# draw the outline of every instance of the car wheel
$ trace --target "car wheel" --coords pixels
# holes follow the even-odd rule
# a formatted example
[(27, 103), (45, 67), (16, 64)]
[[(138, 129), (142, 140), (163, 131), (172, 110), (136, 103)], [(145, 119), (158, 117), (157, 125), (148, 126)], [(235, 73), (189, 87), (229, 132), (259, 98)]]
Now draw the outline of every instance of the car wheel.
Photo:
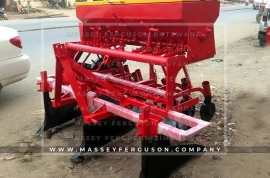
[(256, 16), (256, 20), (259, 24), (261, 20), (261, 18), (263, 14), (262, 12), (261, 12), (257, 14)]
[(260, 38), (259, 43), (261, 47), (267, 46), (266, 45), (266, 41), (265, 40), (261, 40)]

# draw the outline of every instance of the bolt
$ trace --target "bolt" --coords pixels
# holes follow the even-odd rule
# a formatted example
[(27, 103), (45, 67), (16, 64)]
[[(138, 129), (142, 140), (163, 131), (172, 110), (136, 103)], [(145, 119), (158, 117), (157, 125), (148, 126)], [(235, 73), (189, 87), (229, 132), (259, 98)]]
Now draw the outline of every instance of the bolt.
[(208, 34), (212, 32), (212, 29), (208, 27), (206, 29), (206, 34)]
[(206, 34), (204, 34), (200, 32), (198, 35), (198, 37), (202, 40), (204, 40), (206, 38)]

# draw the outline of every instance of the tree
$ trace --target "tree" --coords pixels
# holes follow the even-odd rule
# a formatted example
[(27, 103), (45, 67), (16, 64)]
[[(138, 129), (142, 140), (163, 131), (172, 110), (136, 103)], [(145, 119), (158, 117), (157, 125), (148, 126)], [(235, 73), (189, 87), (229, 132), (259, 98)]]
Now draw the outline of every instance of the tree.
[(0, 0), (0, 7), (5, 7), (6, 3), (6, 0)]

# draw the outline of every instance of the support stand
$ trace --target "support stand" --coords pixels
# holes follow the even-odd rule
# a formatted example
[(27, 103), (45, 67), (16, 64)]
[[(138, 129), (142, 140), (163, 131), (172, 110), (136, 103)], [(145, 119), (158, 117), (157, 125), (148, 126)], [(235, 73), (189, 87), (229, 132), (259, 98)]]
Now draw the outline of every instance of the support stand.
[(172, 172), (176, 169), (180, 167), (190, 160), (203, 154), (202, 151), (204, 147), (201, 145), (194, 144), (190, 145), (184, 145), (170, 146), (170, 143), (168, 139), (164, 136), (159, 135), (158, 137), (159, 138), (152, 141), (145, 139), (141, 141), (142, 148), (148, 147), (150, 151), (152, 149), (150, 148), (167, 147), (171, 150), (175, 150), (178, 147), (180, 151), (183, 147), (189, 148), (190, 147), (198, 148), (199, 146), (201, 150), (197, 155), (189, 155), (189, 153), (185, 153), (188, 155), (168, 155), (155, 155), (149, 155), (152, 153), (142, 153), (141, 158), (141, 168), (140, 177), (138, 178), (164, 178), (169, 177)]
[(44, 122), (40, 129), (36, 132), (36, 134), (40, 134), (49, 130), (50, 129), (65, 123), (81, 115), (81, 114), (80, 110), (79, 110), (74, 107), (78, 104), (77, 103), (67, 104), (61, 107), (57, 108), (52, 107), (51, 100), (50, 95), (49, 97), (49, 92), (43, 92), (44, 108), (45, 113), (45, 117)]
[[(100, 147), (114, 140), (118, 137), (123, 135), (129, 132), (134, 128), (135, 128), (135, 123), (132, 122), (118, 116), (113, 116), (100, 121), (99, 122), (99, 123), (95, 125), (93, 124), (88, 125), (84, 124), (83, 129), (83, 140), (81, 144), (81, 148), (83, 148), (86, 152), (90, 147), (92, 151), (95, 147)], [(77, 163), (83, 161), (83, 156), (84, 152), (77, 152), (71, 159), (72, 162)]]

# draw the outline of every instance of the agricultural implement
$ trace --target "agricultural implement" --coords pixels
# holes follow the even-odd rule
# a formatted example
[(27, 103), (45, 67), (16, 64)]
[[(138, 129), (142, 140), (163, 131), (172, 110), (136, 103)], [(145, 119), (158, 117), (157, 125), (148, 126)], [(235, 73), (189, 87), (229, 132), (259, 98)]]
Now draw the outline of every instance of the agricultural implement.
[[(215, 55), (214, 29), (213, 25), (219, 14), (219, 1), (204, 1), (192, 0), (188, 1), (166, 0), (122, 0), (118, 1), (108, 1), (78, 2), (76, 8), (77, 18), (81, 21), (79, 24), (80, 42), (69, 42), (62, 44), (58, 43), (53, 45), (56, 62), (55, 75), (47, 75), (47, 71), (42, 71), (37, 80), (44, 98), (45, 118), (43, 126), (39, 129), (38, 133), (49, 133), (51, 129), (80, 116), (83, 118), (83, 137), (93, 136), (102, 136), (99, 140), (83, 139), (81, 147), (88, 148), (100, 147), (111, 141), (117, 136), (125, 134), (133, 129), (137, 129), (136, 137), (141, 138), (141, 147), (170, 147), (170, 138), (181, 142), (201, 131), (209, 125), (209, 121), (215, 113), (215, 106), (211, 101), (210, 83), (202, 80), (202, 86), (194, 87), (188, 74), (187, 65), (211, 58)], [(169, 169), (176, 166), (177, 162), (183, 163), (187, 157), (167, 156), (153, 156), (142, 154), (141, 169), (140, 177), (166, 177)], [(200, 108), (201, 120), (194, 117), (195, 105), (199, 104), (199, 97), (193, 97), (193, 92), (198, 92), (204, 97), (204, 101)], [(73, 160), (80, 158), (84, 153), (74, 155)], [(148, 70), (142, 70), (146, 65)], [(49, 96), (53, 91), (54, 97)], [(104, 136), (110, 136), (109, 140)], [(166, 162), (166, 166), (160, 162)], [(135, 63), (138, 68), (134, 68)]]

